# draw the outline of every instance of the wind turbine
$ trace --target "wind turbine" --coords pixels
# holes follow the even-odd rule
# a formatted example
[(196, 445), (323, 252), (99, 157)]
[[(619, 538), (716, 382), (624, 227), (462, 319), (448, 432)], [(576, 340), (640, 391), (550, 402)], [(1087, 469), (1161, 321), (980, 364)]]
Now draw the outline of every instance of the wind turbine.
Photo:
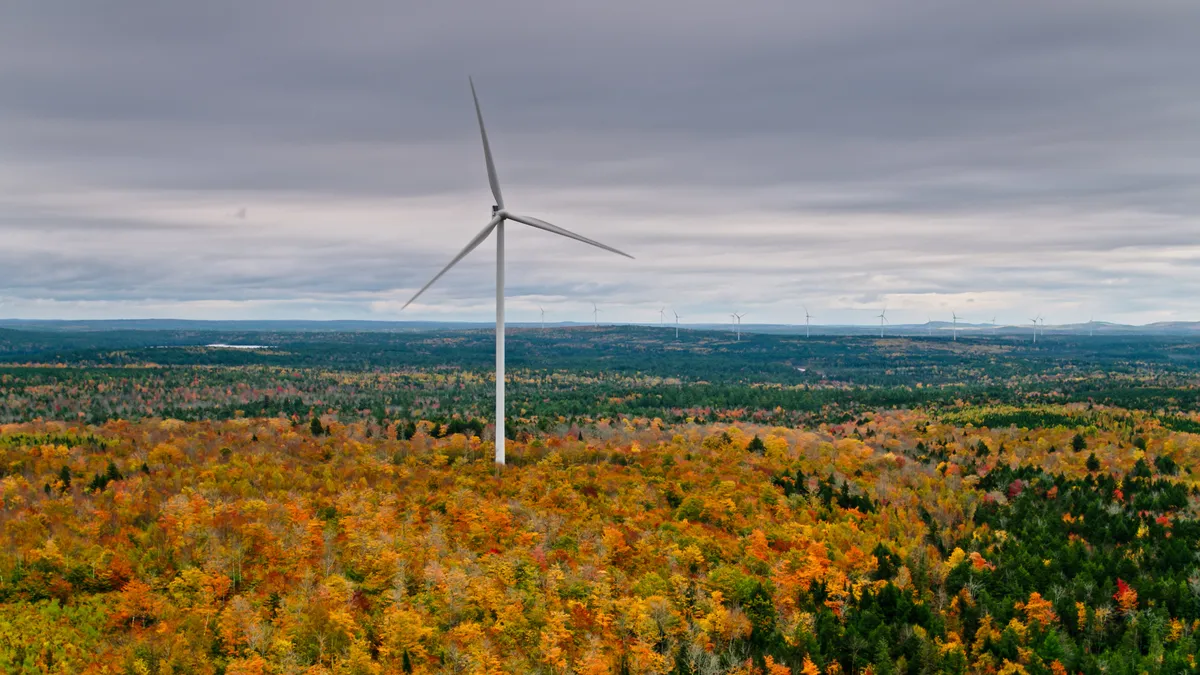
[(996, 316), (993, 316), (992, 321), (991, 319), (992, 332), (994, 333), (996, 329)]
[(598, 314), (600, 311), (593, 301), (593, 305), (594, 309), (593, 312), (594, 322), (594, 326), (598, 328)]
[(884, 336), (884, 325), (887, 320), (885, 315), (886, 313), (886, 305), (878, 316), (880, 320), (880, 335), (882, 339)]
[(740, 341), (740, 324), (741, 318), (746, 314), (739, 314), (735, 313), (732, 315), (736, 321), (737, 341)]
[(810, 337), (810, 324), (809, 322), (812, 317), (809, 313), (806, 307), (804, 307), (806, 323), (806, 338)]
[(1089, 319), (1089, 337), (1092, 337), (1094, 333), (1094, 314)]
[(410, 305), (457, 263), (482, 243), (494, 230), (496, 234), (496, 381), (495, 436), (495, 461), (502, 466), (505, 462), (505, 400), (504, 395), (505, 369), (504, 352), (504, 238), (506, 221), (513, 221), (597, 247), (633, 259), (631, 255), (537, 218), (512, 213), (505, 208), (491, 151), (477, 95), (473, 83), (469, 77), (469, 82), (479, 125), (489, 183), (495, 202), (492, 208), (492, 215), (486, 226), (435, 276), (406, 303), (404, 308)]
[(927, 332), (928, 336), (932, 337), (932, 319), (930, 315), (927, 315)]
[(665, 309), (665, 305), (664, 307), (660, 309), (660, 327), (662, 327), (664, 323)]
[(953, 323), (952, 334), (952, 341), (956, 341), (957, 335), (957, 319), (960, 317), (957, 317), (956, 312), (952, 310)]
[(544, 308), (540, 307), (539, 308), (541, 315), (541, 331), (544, 332), (545, 328), (545, 321), (544, 323), (545, 312)]
[(677, 340), (679, 336), (679, 320), (680, 316), (673, 310), (675, 318), (676, 327), (675, 336)]
[(1033, 344), (1036, 344), (1037, 334), (1037, 330), (1038, 322), (1041, 316), (1031, 318), (1033, 326)]

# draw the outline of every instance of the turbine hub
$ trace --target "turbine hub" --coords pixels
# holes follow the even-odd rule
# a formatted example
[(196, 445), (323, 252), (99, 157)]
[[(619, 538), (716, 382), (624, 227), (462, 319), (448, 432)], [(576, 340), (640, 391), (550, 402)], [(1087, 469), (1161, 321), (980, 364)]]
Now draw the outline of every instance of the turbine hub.
[(495, 216), (498, 212), (500, 208), (498, 205), (493, 205), (492, 208), (492, 215)]

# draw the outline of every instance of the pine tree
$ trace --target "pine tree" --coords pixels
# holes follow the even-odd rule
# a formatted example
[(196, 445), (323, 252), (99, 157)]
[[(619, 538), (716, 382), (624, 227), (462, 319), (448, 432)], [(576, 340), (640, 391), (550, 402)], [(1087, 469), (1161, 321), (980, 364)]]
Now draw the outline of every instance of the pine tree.
[(746, 450), (760, 455), (765, 453), (765, 445), (758, 435), (755, 435), (748, 445)]
[(876, 652), (874, 662), (874, 673), (877, 675), (894, 675), (895, 667), (889, 652), (887, 642), (882, 639), (877, 644)]

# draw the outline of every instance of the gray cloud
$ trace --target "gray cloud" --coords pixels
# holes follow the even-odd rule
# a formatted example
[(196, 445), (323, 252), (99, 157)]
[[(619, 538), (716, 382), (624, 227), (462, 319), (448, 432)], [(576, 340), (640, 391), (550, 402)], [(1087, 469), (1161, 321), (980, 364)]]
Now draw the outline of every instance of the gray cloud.
[[(1200, 275), (1194, 223), (1200, 208), (1200, 6), (1182, 1), (970, 4), (938, 0), (826, 3), (773, 0), (739, 3), (617, 0), (593, 6), (526, 0), (509, 3), (286, 2), (275, 0), (166, 5), (145, 0), (59, 4), (20, 0), (5, 7), (0, 28), (0, 314), (27, 316), (216, 316), (396, 318), (399, 305), (480, 228), (490, 205), (465, 77), (475, 74), (509, 204), (636, 253), (632, 263), (524, 228), (511, 230), (509, 287), (514, 316), (551, 302), (562, 320), (604, 301), (607, 320), (652, 320), (664, 302), (697, 322), (747, 308), (756, 321), (793, 321), (803, 303), (829, 321), (868, 320), (868, 305), (890, 304), (898, 322), (969, 306), (1016, 321), (1037, 310), (1060, 320), (1196, 318)], [(486, 245), (438, 284), (411, 315), (485, 319), (490, 315), (491, 251)]]

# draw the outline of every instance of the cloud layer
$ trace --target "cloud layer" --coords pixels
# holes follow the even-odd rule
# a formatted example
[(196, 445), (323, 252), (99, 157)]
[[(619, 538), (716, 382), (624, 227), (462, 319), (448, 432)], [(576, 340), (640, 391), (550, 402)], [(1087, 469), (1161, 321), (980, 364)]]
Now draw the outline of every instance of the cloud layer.
[(63, 318), (174, 316), (184, 318), (488, 318), (492, 313), (494, 248), (484, 245), (401, 315), (398, 308), (485, 223), (491, 205), (465, 75), (475, 75), (508, 205), (632, 252), (633, 262), (520, 226), (509, 226), (509, 308), (514, 319), (585, 320), (595, 300), (609, 321), (655, 321), (663, 304), (692, 321), (717, 321), (736, 309), (755, 322), (800, 322), (806, 305), (819, 322), (870, 322), (883, 304), (896, 322), (947, 318), (952, 307), (970, 320), (1022, 321), (1039, 311), (1050, 321), (1200, 319), (1197, 225), (1200, 200), (1200, 5), (1181, 1), (964, 4), (940, 0), (858, 2), (617, 0), (592, 6), (536, 0), (438, 3), (231, 1), (171, 5), (143, 0), (60, 4), (20, 0), (5, 7), (0, 37), (0, 317)]

